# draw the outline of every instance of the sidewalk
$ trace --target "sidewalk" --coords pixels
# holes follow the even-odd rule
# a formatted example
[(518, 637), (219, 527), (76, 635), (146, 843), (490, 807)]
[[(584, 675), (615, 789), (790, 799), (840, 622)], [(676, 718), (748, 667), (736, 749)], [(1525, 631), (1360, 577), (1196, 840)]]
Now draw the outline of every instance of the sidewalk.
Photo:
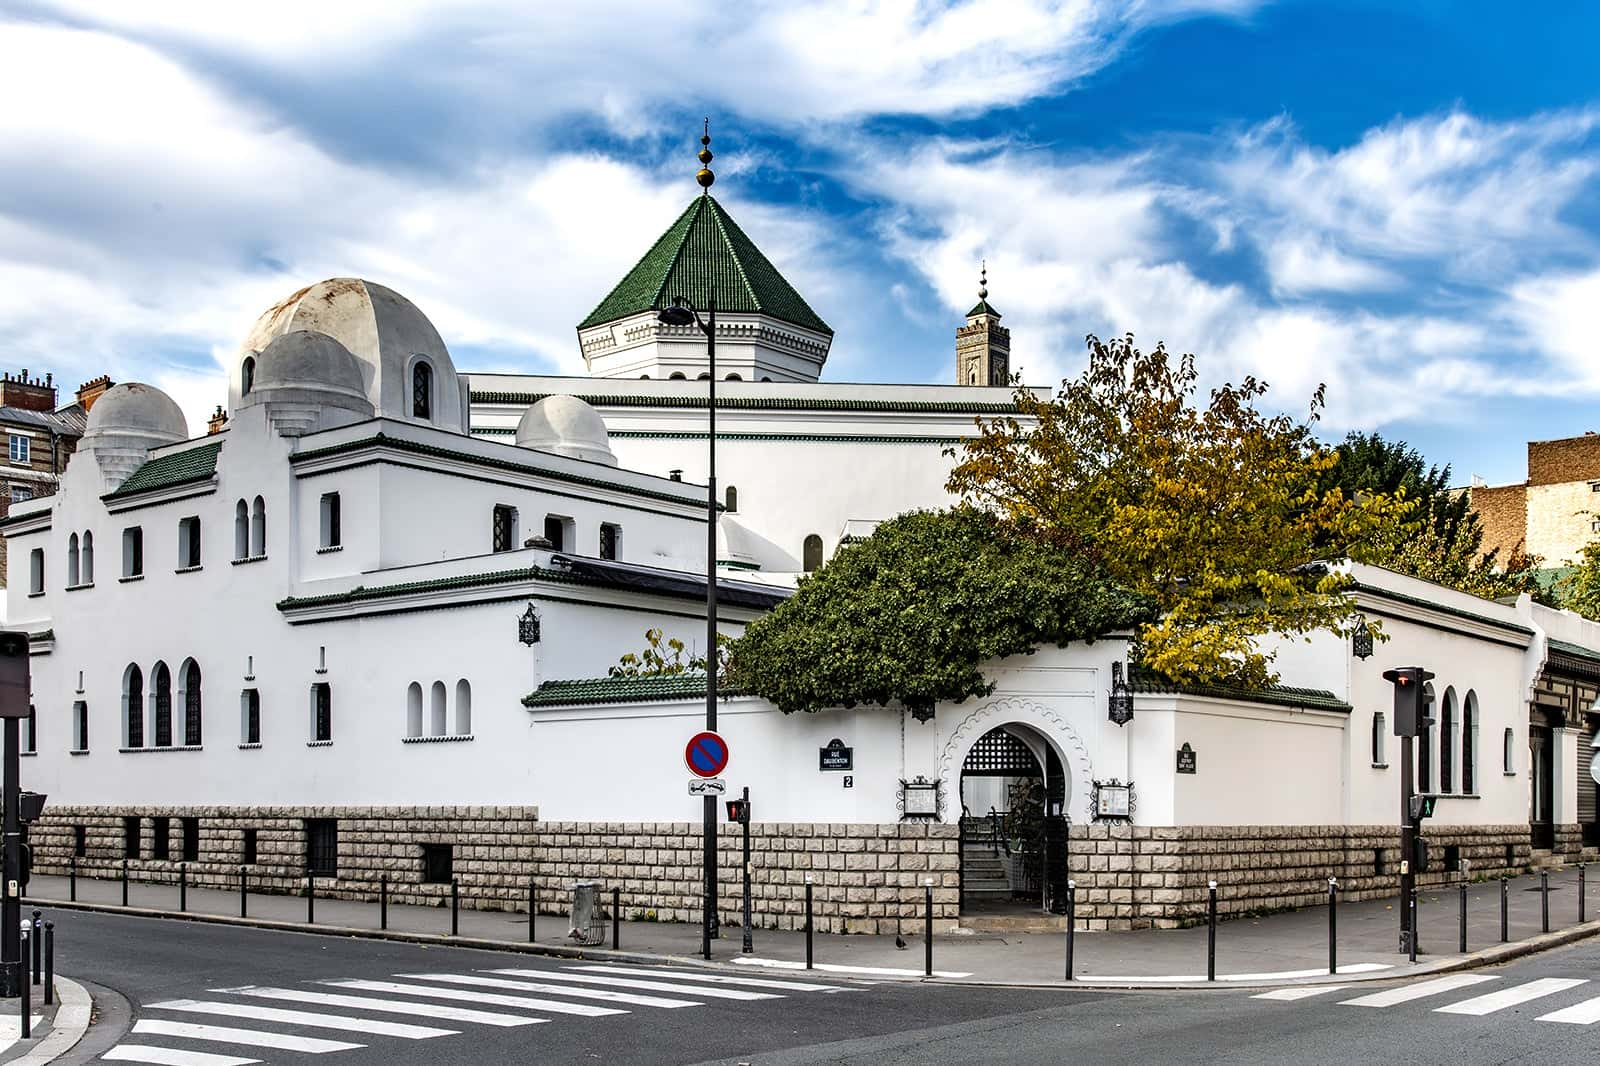
[(91, 1017), (91, 999), (83, 987), (58, 973), (54, 980), (55, 997), (52, 1005), (43, 1004), (43, 985), (31, 985), (30, 1036), (26, 1039), (21, 1038), (20, 999), (0, 999), (0, 1063), (17, 1066), (42, 1066), (74, 1047), (88, 1027)]
[[(1541, 935), (1541, 897), (1538, 874), (1514, 878), (1507, 886), (1509, 946), (1500, 940), (1500, 881), (1485, 882), (1468, 887), (1468, 955), (1459, 953), (1459, 888), (1427, 890), (1419, 899), (1420, 952), (1415, 967), (1398, 950), (1397, 898), (1338, 905), (1338, 981), (1373, 980), (1478, 965), (1600, 932), (1600, 921), (1577, 924), (1577, 870), (1567, 868), (1549, 874), (1549, 937)], [(611, 957), (609, 936), (602, 948), (573, 949), (565, 915), (539, 914), (536, 943), (529, 944), (527, 913), (460, 909), (459, 936), (451, 940), (449, 908), (389, 904), (387, 933), (380, 933), (378, 904), (317, 898), (315, 905), (316, 932), (370, 935), (599, 958)], [(1216, 968), (1219, 984), (1282, 984), (1328, 980), (1328, 908), (1317, 907), (1260, 918), (1223, 921), (1217, 926)], [(1075, 934), (1075, 983), (1127, 987), (1172, 987), (1206, 983), (1207, 928)], [(956, 933), (935, 937), (935, 978), (960, 982), (1063, 986), (1066, 938), (1064, 933)], [(817, 969), (866, 978), (921, 978), (925, 948), (921, 936), (905, 936), (907, 948), (897, 948), (892, 936), (816, 934), (813, 956)], [(754, 929), (752, 954), (741, 954), (742, 930), (726, 926), (713, 947), (713, 963), (787, 970), (804, 966), (805, 933)], [(622, 921), (619, 928), (619, 953), (636, 960), (699, 962), (700, 930), (697, 925)], [(306, 929), (304, 896), (250, 895), (247, 924)], [(238, 893), (190, 887), (187, 900), (189, 919), (240, 922)], [(128, 913), (172, 916), (179, 907), (178, 886), (131, 883)], [(120, 912), (121, 882), (78, 878), (76, 906)], [(35, 876), (26, 906), (69, 908), (67, 878)], [(71, 919), (57, 913), (57, 951), (62, 958), (72, 958)], [(1587, 917), (1600, 919), (1600, 887), (1588, 887)]]

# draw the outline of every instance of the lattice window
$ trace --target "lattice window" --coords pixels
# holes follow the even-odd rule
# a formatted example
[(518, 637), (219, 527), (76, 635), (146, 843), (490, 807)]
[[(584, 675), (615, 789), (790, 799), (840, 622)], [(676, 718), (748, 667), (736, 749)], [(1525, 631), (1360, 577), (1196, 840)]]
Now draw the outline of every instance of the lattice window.
[(964, 774), (975, 776), (1043, 776), (1038, 761), (1030, 749), (1019, 739), (1003, 729), (995, 729), (979, 738), (967, 755), (963, 769)]

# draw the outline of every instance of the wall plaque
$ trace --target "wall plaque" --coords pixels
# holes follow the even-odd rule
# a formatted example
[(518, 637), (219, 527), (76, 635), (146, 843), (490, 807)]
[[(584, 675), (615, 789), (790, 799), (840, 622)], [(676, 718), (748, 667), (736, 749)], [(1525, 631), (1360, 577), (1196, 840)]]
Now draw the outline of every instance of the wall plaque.
[(845, 745), (841, 739), (833, 738), (826, 747), (819, 748), (819, 771), (853, 771), (853, 748)]
[(1185, 742), (1176, 754), (1176, 773), (1181, 774), (1188, 774), (1192, 775), (1197, 773), (1196, 753), (1188, 742)]

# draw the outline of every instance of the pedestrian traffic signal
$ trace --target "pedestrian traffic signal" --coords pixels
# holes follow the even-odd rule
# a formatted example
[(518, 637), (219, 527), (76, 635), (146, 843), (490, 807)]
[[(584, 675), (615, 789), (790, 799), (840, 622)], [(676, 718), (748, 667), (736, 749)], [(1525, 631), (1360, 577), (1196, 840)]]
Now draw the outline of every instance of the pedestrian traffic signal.
[(1401, 737), (1421, 735), (1426, 725), (1426, 715), (1425, 684), (1436, 675), (1420, 667), (1406, 667), (1387, 670), (1381, 676), (1394, 685), (1394, 735)]
[(30, 712), (31, 694), (29, 650), (29, 635), (25, 632), (8, 631), (0, 633), (0, 718), (27, 718)]
[(1420, 836), (1416, 836), (1413, 842), (1413, 853), (1411, 873), (1418, 874), (1428, 872), (1428, 845), (1426, 840)]
[(750, 808), (749, 801), (744, 799), (726, 800), (728, 822), (740, 824), (748, 824), (750, 820)]
[(1434, 816), (1438, 796), (1434, 794), (1417, 794), (1409, 798), (1411, 821), (1415, 824), (1419, 824), (1422, 820)]

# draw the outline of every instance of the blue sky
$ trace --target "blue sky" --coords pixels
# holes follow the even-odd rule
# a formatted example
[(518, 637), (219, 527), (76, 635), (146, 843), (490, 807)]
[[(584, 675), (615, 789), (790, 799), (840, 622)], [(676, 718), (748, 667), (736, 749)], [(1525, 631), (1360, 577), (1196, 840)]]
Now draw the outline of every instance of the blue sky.
[(222, 371), (257, 312), (304, 283), (341, 273), (370, 277), (407, 293), (435, 320), (462, 369), (581, 373), (573, 327), (692, 197), (699, 118), (712, 116), (718, 196), (837, 332), (828, 379), (951, 381), (953, 336), (986, 256), (992, 297), (1013, 330), (1014, 361), (1031, 383), (1051, 383), (1081, 367), (1084, 335), (1129, 333), (1197, 354), (1210, 381), (1263, 376), (1284, 408), (1299, 411), (1319, 381), (1329, 384), (1328, 434), (1376, 428), (1495, 484), (1522, 478), (1525, 442), (1600, 429), (1600, 198), (1600, 89), (1592, 59), (1600, 8), (1587, 3), (1270, 3), (1253, 0), (1009, 0), (949, 4), (828, 0), (712, 5), (682, 0), (555, 5), (283, 0), (268, 6), (173, 0), (111, 5), (85, 0), (20, 0), (0, 16), (0, 165), (0, 335), (6, 367), (50, 370), (70, 386), (102, 372), (167, 387), (198, 425), (224, 394)]

